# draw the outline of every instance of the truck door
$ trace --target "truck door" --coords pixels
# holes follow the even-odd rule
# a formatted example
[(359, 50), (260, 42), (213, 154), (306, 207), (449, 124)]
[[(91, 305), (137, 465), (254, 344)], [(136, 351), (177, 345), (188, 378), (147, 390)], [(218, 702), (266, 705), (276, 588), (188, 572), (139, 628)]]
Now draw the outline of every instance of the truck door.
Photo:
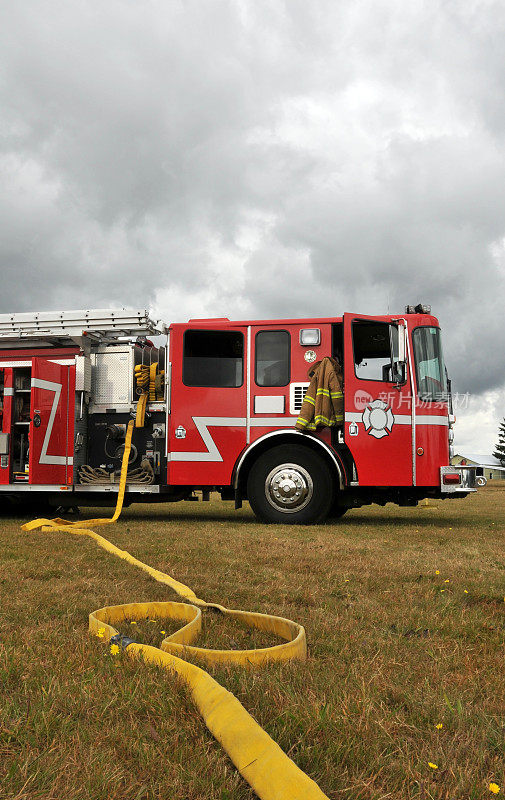
[(12, 395), (13, 394), (12, 383), (12, 368), (0, 367), (0, 429), (1, 433), (0, 438), (0, 484), (10, 484), (10, 460), (11, 438)]
[(226, 485), (231, 483), (233, 467), (246, 442), (247, 393), (246, 388), (247, 363), (246, 346), (246, 328), (223, 326), (223, 329), (199, 327), (197, 322), (192, 326), (173, 326), (171, 330), (171, 392), (168, 443), (168, 482), (174, 485)]
[(72, 447), (74, 413), (74, 407), (70, 399), (75, 393), (70, 394), (71, 384), (69, 366), (62, 365), (40, 358), (34, 358), (32, 370), (29, 439), (29, 483), (50, 485), (72, 483)]
[(387, 317), (375, 318), (352, 314), (344, 314), (344, 397), (345, 413), (344, 436), (355, 462), (359, 486), (407, 486), (413, 484), (412, 423), (412, 391), (405, 353), (406, 340), (403, 320), (394, 323)]
[(270, 326), (252, 326), (251, 331), (251, 366), (250, 385), (251, 389), (250, 412), (250, 441), (257, 439), (272, 429), (294, 425), (296, 418), (290, 408), (290, 385), (292, 370), (292, 362), (291, 332), (283, 326), (276, 327)]

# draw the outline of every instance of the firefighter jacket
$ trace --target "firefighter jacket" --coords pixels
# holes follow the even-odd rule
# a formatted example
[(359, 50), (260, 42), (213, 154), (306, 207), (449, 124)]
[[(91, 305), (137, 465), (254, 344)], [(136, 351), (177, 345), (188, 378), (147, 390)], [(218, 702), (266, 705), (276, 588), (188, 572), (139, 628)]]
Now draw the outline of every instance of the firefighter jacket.
[(315, 430), (322, 427), (338, 425), (343, 422), (343, 379), (340, 365), (334, 358), (325, 357), (310, 368), (308, 375), (311, 381), (304, 398), (295, 428), (302, 431)]

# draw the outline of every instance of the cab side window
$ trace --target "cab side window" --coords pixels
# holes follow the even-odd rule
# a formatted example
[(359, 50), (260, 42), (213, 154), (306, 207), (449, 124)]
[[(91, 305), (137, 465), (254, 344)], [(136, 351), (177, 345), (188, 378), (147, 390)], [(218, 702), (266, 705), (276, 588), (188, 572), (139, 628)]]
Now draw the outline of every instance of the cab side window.
[(398, 348), (398, 329), (394, 326), (387, 323), (357, 320), (352, 323), (353, 345), (356, 377), (365, 380), (392, 382), (392, 365), (393, 357), (396, 353)]
[(238, 387), (243, 384), (244, 337), (242, 333), (233, 331), (223, 331), (189, 330), (184, 333), (183, 356), (183, 383), (187, 386), (212, 387)]
[(255, 345), (255, 384), (262, 387), (277, 387), (289, 385), (290, 377), (290, 334), (286, 331), (261, 331), (256, 334)]

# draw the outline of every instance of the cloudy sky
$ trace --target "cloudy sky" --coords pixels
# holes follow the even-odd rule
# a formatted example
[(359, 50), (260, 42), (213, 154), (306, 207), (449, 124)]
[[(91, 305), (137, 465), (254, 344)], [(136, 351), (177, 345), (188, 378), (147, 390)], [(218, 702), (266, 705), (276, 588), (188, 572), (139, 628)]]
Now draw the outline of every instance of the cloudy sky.
[(470, 393), (470, 402), (460, 410), (456, 449), (491, 453), (499, 420), (505, 416), (505, 4), (488, 0), (348, 0), (127, 0), (56, 2), (52, 0), (15, 0), (0, 9), (0, 312), (127, 305), (150, 308), (169, 322), (194, 316), (267, 317), (340, 315), (344, 310), (372, 314), (401, 312), (406, 303), (430, 302), (443, 327), (446, 358), (456, 392)]

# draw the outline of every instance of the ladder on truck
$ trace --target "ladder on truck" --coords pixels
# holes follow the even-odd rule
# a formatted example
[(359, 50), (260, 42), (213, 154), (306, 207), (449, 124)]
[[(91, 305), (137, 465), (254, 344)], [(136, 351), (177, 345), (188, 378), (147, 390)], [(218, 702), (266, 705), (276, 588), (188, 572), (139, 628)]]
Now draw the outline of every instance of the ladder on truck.
[(84, 349), (85, 345), (104, 344), (126, 337), (167, 334), (167, 326), (162, 322), (151, 319), (147, 310), (122, 309), (84, 310), (57, 312), (31, 312), (0, 315), (0, 349), (28, 346), (44, 346), (48, 344), (56, 346), (72, 341)]

